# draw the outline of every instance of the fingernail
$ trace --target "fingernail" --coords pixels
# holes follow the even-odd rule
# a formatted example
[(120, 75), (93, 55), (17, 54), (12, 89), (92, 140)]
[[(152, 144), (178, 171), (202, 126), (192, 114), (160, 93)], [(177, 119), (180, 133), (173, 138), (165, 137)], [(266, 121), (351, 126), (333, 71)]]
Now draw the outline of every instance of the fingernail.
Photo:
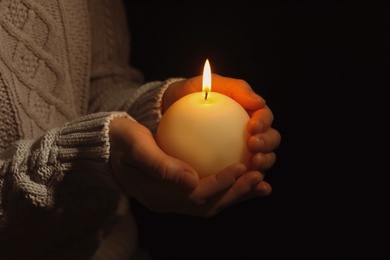
[(256, 174), (253, 178), (251, 182), (251, 187), (254, 187), (263, 180), (263, 178), (259, 172), (258, 174)]
[(245, 164), (239, 163), (236, 166), (235, 171), (235, 175), (236, 179), (238, 178), (247, 171), (247, 168)]
[(263, 122), (259, 121), (257, 121), (254, 128), (256, 133), (261, 133), (263, 131), (264, 127), (264, 126)]
[(263, 138), (257, 138), (256, 141), (258, 147), (259, 147), (258, 151), (262, 151), (265, 146), (265, 142)]
[(249, 130), (251, 135), (256, 135), (254, 134), (262, 133), (264, 128), (264, 126), (263, 122), (259, 121), (260, 120), (251, 119), (250, 123), (249, 124)]
[(184, 170), (182, 174), (183, 174), (183, 183), (186, 187), (191, 188), (195, 188), (197, 186), (198, 182), (198, 176), (194, 173), (190, 171), (186, 170)]
[(252, 93), (252, 96), (255, 101), (260, 104), (261, 104), (265, 103), (265, 101), (262, 97), (255, 93)]

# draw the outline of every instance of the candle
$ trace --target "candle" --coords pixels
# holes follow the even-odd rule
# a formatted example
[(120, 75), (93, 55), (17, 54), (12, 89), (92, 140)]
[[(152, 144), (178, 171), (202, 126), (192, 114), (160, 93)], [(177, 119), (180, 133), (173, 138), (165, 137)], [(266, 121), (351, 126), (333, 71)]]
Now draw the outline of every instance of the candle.
[(249, 154), (246, 143), (248, 137), (247, 126), (249, 116), (244, 108), (234, 100), (225, 95), (211, 91), (211, 70), (208, 60), (206, 60), (203, 73), (203, 81), (202, 92), (198, 92), (186, 95), (174, 103), (167, 109), (162, 118), (156, 133), (156, 141), (160, 148), (169, 155), (187, 162), (191, 166), (198, 172), (200, 178), (219, 172), (224, 168), (232, 164), (240, 162), (244, 163), (248, 166)]

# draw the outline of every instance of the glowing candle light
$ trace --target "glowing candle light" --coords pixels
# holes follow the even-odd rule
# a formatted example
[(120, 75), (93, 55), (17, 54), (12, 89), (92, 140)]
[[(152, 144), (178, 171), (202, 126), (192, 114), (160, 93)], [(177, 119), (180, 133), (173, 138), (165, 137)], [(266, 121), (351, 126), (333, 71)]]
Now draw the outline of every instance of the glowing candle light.
[(235, 163), (242, 162), (248, 165), (249, 155), (246, 144), (248, 136), (247, 128), (247, 124), (250, 118), (244, 108), (234, 100), (227, 96), (216, 92), (212, 92), (211, 83), (211, 70), (208, 59), (206, 61), (203, 74), (202, 92), (197, 92), (184, 96), (169, 107), (164, 114), (159, 125), (156, 135), (156, 142), (163, 151), (172, 156), (186, 162), (196, 170), (201, 178), (218, 172), (230, 165)]

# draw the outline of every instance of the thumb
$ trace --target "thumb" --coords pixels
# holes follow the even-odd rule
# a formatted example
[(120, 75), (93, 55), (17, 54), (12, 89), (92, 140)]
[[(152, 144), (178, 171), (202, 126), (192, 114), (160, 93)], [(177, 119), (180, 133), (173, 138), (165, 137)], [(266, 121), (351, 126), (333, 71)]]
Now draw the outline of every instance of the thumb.
[(156, 143), (152, 138), (149, 144), (142, 145), (137, 152), (137, 159), (138, 157), (137, 166), (139, 167), (144, 171), (150, 174), (151, 177), (159, 181), (168, 182), (176, 184), (185, 188), (192, 189), (198, 185), (199, 179), (197, 172), (191, 166), (184, 162), (166, 154)]
[(195, 170), (186, 163), (168, 155), (161, 150), (157, 144), (151, 132), (144, 126), (132, 120), (121, 118), (116, 118), (110, 124), (110, 132), (111, 158), (112, 166), (119, 175), (125, 175), (127, 180), (129, 177), (127, 172), (129, 166), (133, 171), (137, 169), (142, 171), (141, 175), (136, 178), (151, 178), (160, 181), (176, 183), (187, 188), (193, 188), (197, 186), (199, 178)]

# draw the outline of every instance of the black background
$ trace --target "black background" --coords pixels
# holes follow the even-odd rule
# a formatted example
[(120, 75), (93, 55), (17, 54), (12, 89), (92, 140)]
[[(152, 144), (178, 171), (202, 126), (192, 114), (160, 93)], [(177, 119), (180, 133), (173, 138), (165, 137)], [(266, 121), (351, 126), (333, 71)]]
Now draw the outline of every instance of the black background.
[(160, 5), (128, 3), (132, 35), (132, 63), (143, 72), (147, 80), (163, 80), (170, 77), (189, 77), (200, 75), (206, 58), (210, 60), (212, 71), (221, 75), (244, 79), (265, 99), (275, 115), (274, 127), (282, 134), (282, 142), (277, 151), (277, 163), (267, 174), (267, 180), (274, 186), (270, 197), (250, 200), (231, 207), (214, 218), (208, 219), (170, 214), (155, 214), (137, 204), (133, 206), (139, 223), (141, 245), (156, 259), (390, 259), (389, 199), (388, 190), (389, 124), (389, 45), (390, 6), (361, 4), (258, 4), (250, 3), (214, 5), (206, 4)]

